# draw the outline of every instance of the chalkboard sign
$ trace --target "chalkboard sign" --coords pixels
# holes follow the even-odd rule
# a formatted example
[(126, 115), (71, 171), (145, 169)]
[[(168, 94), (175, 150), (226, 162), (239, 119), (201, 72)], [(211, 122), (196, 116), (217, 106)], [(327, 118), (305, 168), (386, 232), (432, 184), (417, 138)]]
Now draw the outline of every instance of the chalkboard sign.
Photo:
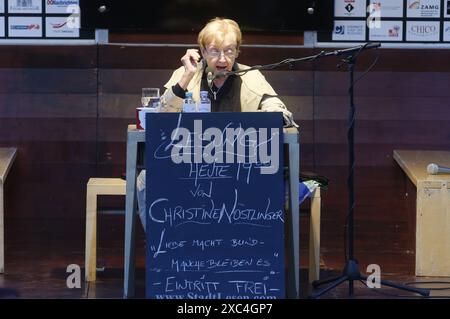
[(146, 261), (146, 298), (215, 299), (254, 299), (285, 298), (284, 251), (284, 194), (282, 145), (283, 141), (283, 121), (281, 113), (258, 112), (254, 113), (148, 113), (146, 120), (146, 199), (147, 250)]

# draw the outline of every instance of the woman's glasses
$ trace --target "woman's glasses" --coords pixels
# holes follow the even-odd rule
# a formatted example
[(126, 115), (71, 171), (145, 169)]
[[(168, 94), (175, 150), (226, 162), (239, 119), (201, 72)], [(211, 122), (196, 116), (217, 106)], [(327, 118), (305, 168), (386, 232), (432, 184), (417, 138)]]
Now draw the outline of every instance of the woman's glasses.
[(219, 58), (222, 54), (227, 58), (232, 58), (236, 56), (236, 49), (234, 48), (230, 48), (223, 50), (219, 50), (215, 48), (211, 48), (213, 49), (207, 49), (206, 51), (208, 55), (214, 58)]

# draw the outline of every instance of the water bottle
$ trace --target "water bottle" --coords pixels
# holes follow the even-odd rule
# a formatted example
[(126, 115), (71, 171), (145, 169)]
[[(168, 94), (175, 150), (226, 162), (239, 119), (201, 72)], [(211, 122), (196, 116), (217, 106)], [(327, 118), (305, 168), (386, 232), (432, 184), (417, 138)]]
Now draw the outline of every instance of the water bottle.
[(183, 99), (182, 111), (185, 112), (196, 112), (196, 104), (192, 96), (192, 92), (186, 92), (185, 99)]
[(209, 98), (208, 97), (208, 91), (200, 91), (200, 100), (198, 106), (198, 112), (211, 112), (211, 102)]

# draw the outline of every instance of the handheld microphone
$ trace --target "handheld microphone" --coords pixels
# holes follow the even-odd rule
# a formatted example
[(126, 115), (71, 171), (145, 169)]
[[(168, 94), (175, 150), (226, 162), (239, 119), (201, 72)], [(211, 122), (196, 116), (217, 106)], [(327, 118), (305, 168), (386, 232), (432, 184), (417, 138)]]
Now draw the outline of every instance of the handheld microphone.
[(434, 163), (430, 163), (427, 167), (427, 170), (428, 174), (436, 175), (437, 174), (450, 174), (450, 168), (446, 167), (440, 166), (439, 165)]

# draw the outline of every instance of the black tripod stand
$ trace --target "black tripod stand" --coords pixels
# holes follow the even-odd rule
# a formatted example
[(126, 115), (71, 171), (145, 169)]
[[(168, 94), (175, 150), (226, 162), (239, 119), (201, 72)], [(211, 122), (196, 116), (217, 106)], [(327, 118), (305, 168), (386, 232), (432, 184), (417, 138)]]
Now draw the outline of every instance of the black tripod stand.
[[(321, 290), (313, 292), (309, 297), (316, 298), (345, 282), (348, 281), (349, 292), (349, 296), (353, 296), (354, 288), (354, 281), (367, 281), (367, 276), (362, 275), (359, 270), (358, 261), (354, 259), (353, 226), (353, 213), (355, 205), (354, 194), (354, 167), (355, 163), (354, 146), (355, 105), (354, 104), (354, 70), (358, 54), (363, 50), (380, 46), (379, 42), (378, 44), (368, 44), (358, 47), (336, 51), (334, 55), (340, 55), (345, 54), (346, 56), (343, 61), (348, 67), (350, 78), (350, 86), (349, 90), (350, 102), (350, 106), (348, 122), (348, 132), (347, 136), (348, 142), (348, 177), (347, 181), (349, 206), (348, 211), (348, 220), (347, 237), (348, 249), (347, 262), (342, 272), (342, 276), (326, 279), (322, 281), (316, 281), (311, 284), (316, 288), (321, 285), (329, 283), (331, 284)], [(429, 290), (425, 289), (416, 288), (394, 283), (389, 281), (381, 280), (381, 284), (419, 294), (425, 296), (429, 296)]]

